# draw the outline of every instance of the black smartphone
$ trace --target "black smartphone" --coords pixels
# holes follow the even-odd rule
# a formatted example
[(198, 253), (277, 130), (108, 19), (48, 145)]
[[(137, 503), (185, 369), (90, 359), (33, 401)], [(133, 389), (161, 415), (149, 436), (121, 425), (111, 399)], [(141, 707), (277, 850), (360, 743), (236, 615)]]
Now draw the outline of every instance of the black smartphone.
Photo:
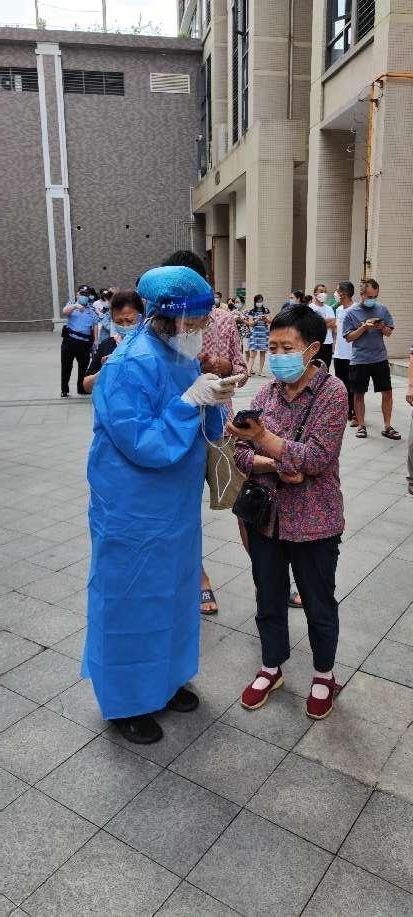
[(254, 410), (243, 410), (238, 412), (235, 417), (233, 421), (233, 425), (240, 429), (248, 429), (248, 420), (256, 421), (260, 418), (263, 413), (263, 409), (256, 409)]

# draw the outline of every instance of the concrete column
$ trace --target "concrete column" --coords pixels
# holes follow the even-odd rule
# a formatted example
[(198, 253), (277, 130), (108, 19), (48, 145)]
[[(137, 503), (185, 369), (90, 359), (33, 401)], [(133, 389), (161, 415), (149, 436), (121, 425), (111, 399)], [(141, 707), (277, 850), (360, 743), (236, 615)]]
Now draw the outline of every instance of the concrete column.
[(251, 165), (247, 172), (246, 188), (247, 206), (247, 295), (249, 302), (256, 293), (262, 293), (266, 302), (273, 307), (275, 312), (291, 289), (292, 273), (293, 200), (293, 159), (284, 161), (258, 160)]
[(237, 239), (236, 234), (236, 193), (229, 194), (229, 295), (234, 297), (236, 289), (241, 287), (245, 280), (246, 265), (245, 264), (245, 239)]
[(316, 126), (310, 133), (307, 220), (307, 271), (306, 286), (309, 291), (319, 282), (324, 282), (330, 290), (334, 289), (338, 281), (349, 277), (350, 267), (351, 232), (354, 162), (354, 156), (347, 151), (349, 136), (347, 132), (335, 131), (322, 131)]
[(380, 299), (389, 306), (395, 320), (395, 331), (387, 343), (390, 355), (407, 357), (410, 343), (413, 339), (413, 313), (412, 304), (413, 272), (412, 250), (413, 240), (412, 213), (413, 189), (413, 151), (411, 140), (413, 125), (413, 81), (388, 80), (384, 86), (384, 91), (375, 121), (375, 137), (370, 188), (369, 244), (370, 272), (380, 282)]

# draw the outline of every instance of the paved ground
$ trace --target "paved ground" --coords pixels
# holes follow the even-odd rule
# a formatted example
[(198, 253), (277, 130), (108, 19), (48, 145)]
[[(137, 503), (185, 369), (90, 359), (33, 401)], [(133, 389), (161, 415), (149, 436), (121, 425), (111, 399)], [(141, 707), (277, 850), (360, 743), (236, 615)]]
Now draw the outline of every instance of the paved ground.
[[(312, 725), (302, 712), (312, 669), (302, 613), (291, 611), (292, 657), (285, 667), (286, 685), (263, 709), (252, 714), (241, 709), (238, 695), (261, 661), (254, 623), (254, 593), (247, 558), (239, 542), (235, 520), (230, 513), (211, 513), (205, 503), (204, 551), (209, 572), (218, 589), (221, 613), (215, 621), (203, 622), (203, 659), (196, 686), (203, 700), (199, 711), (189, 716), (163, 715), (165, 741), (146, 750), (128, 747), (100, 717), (88, 683), (79, 680), (79, 661), (82, 650), (89, 546), (86, 518), (85, 460), (90, 438), (91, 411), (85, 399), (52, 403), (58, 393), (58, 338), (51, 335), (0, 336), (0, 673), (0, 835), (2, 839), (0, 915), (162, 915), (166, 917), (223, 917), (230, 914), (323, 917), (413, 915), (413, 556), (413, 499), (406, 494), (404, 466), (409, 413), (404, 401), (404, 380), (396, 379), (396, 420), (405, 440), (395, 445), (381, 438), (377, 399), (369, 396), (370, 439), (360, 443), (348, 432), (342, 456), (342, 476), (347, 502), (347, 528), (338, 577), (342, 627), (336, 674), (346, 684), (330, 721)], [(240, 400), (241, 406), (258, 385), (254, 382)]]

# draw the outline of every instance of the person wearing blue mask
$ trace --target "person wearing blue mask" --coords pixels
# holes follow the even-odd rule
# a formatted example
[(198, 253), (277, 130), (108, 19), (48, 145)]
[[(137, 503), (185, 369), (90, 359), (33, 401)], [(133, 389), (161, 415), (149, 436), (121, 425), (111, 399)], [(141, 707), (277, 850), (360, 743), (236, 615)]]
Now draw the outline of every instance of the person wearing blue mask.
[(88, 462), (88, 477), (91, 493), (89, 515), (92, 546), (92, 557), (88, 588), (88, 624), (83, 666), (84, 677), (90, 677), (104, 719), (112, 720), (126, 740), (142, 745), (161, 740), (163, 731), (153, 714), (166, 708), (186, 714), (198, 707), (198, 697), (184, 686), (197, 672), (199, 656), (199, 590), (201, 571), (201, 506), (206, 464), (207, 440), (221, 440), (227, 414), (222, 406), (234, 392), (235, 384), (210, 373), (201, 375), (197, 357), (202, 347), (202, 330), (206, 325), (215, 300), (208, 282), (190, 268), (170, 266), (150, 270), (140, 278), (137, 292), (146, 302), (146, 321), (127, 335), (102, 368), (92, 394), (95, 412), (94, 435)]
[(142, 300), (134, 290), (124, 290), (112, 295), (110, 313), (111, 319), (110, 336), (100, 343), (89, 364), (83, 384), (87, 394), (91, 393), (98, 377), (100, 370), (109, 357), (126, 336), (132, 330), (143, 320), (144, 308)]
[(283, 682), (281, 666), (289, 657), (288, 605), (290, 593), (289, 564), (292, 569), (307, 620), (309, 640), (313, 656), (314, 674), (306, 708), (309, 718), (322, 719), (331, 712), (335, 695), (339, 689), (333, 671), (339, 631), (338, 606), (335, 596), (335, 577), (341, 537), (344, 528), (343, 505), (339, 476), (339, 456), (348, 413), (347, 392), (342, 382), (329, 374), (323, 361), (317, 359), (328, 329), (324, 319), (309, 306), (298, 305), (290, 310), (281, 311), (271, 322), (269, 344), (269, 369), (274, 378), (260, 389), (250, 407), (261, 412), (260, 419), (246, 421), (246, 430), (228, 423), (227, 428), (237, 439), (234, 461), (248, 479), (233, 510), (246, 523), (253, 575), (257, 596), (257, 625), (262, 645), (262, 668), (242, 693), (241, 704), (250, 711), (261, 707)]
[(383, 436), (392, 440), (401, 440), (401, 435), (391, 424), (393, 401), (390, 368), (384, 338), (390, 337), (394, 329), (394, 320), (388, 308), (379, 301), (379, 284), (375, 279), (371, 278), (362, 282), (360, 288), (360, 302), (354, 305), (346, 312), (343, 322), (343, 335), (346, 341), (352, 344), (352, 353), (350, 362), (349, 379), (350, 388), (354, 395), (354, 408), (358, 424), (356, 437), (362, 439), (367, 438), (367, 430), (365, 422), (365, 395), (372, 380), (375, 393), (382, 393), (382, 411), (384, 422)]
[(87, 368), (89, 364), (93, 344), (97, 342), (97, 333), (98, 319), (91, 300), (91, 288), (83, 284), (78, 289), (75, 303), (68, 303), (63, 309), (63, 316), (67, 319), (62, 331), (61, 360), (61, 398), (69, 397), (69, 385), (74, 359), (78, 364), (77, 391), (78, 395), (86, 395), (83, 384)]

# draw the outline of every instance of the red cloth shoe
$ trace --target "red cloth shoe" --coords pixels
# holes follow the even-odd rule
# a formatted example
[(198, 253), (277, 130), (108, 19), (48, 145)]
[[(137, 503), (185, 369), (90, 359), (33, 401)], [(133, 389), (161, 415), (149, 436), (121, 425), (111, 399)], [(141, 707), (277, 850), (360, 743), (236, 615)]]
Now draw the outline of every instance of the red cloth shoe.
[[(281, 670), (279, 667), (274, 675), (261, 670), (257, 674), (255, 679), (247, 686), (242, 695), (241, 700), (241, 704), (244, 708), (252, 710), (257, 709), (265, 704), (270, 694), (275, 690), (283, 685), (284, 681)], [(260, 677), (267, 679), (268, 683), (267, 687), (260, 690), (253, 688), (254, 681)]]
[(329, 691), (328, 696), (323, 699), (317, 698), (313, 696), (311, 690), (307, 699), (306, 712), (309, 717), (317, 720), (325, 718), (331, 713), (334, 705), (334, 698), (340, 691), (342, 686), (337, 683), (334, 676), (330, 679), (326, 679), (318, 677), (313, 677), (312, 686), (316, 684), (323, 685), (327, 687)]

